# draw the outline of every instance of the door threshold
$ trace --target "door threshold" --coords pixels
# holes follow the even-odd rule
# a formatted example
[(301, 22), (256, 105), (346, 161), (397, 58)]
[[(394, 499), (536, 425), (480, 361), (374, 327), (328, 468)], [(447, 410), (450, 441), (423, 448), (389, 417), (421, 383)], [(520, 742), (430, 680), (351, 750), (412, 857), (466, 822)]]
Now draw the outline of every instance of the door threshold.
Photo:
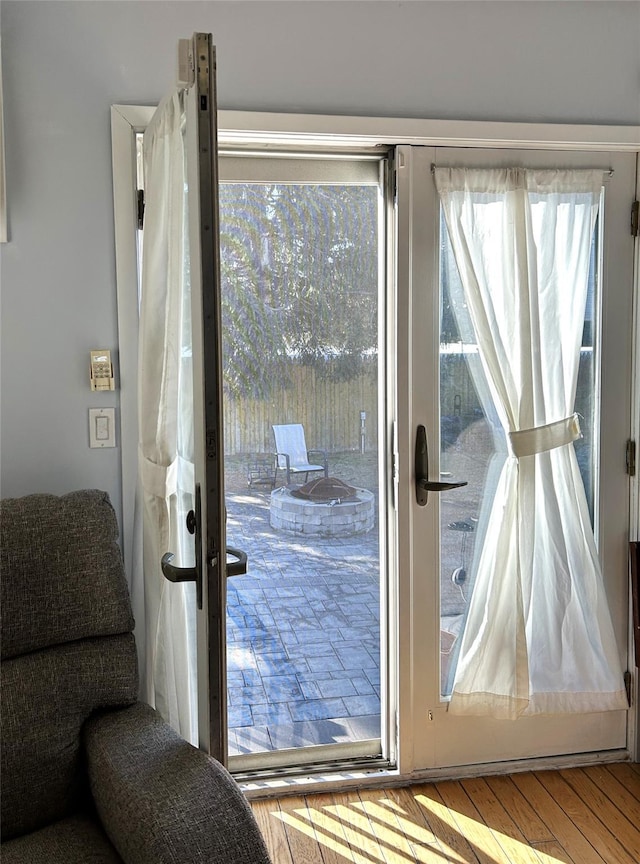
[(383, 759), (380, 738), (373, 738), (336, 744), (318, 744), (310, 746), (249, 753), (230, 757), (228, 763), (228, 769), (235, 778), (274, 777), (347, 769), (351, 766), (380, 765)]
[(276, 797), (296, 794), (319, 793), (350, 788), (358, 788), (370, 786), (397, 785), (399, 773), (393, 764), (381, 759), (360, 760), (356, 759), (337, 763), (322, 763), (279, 769), (270, 769), (233, 775), (247, 798), (252, 799)]
[(337, 765), (318, 764), (316, 774), (313, 766), (284, 769), (280, 775), (277, 771), (234, 776), (248, 800), (289, 796), (297, 794), (315, 794), (357, 788), (387, 788), (423, 782), (436, 782), (494, 775), (504, 775), (537, 771), (556, 770), (601, 764), (632, 761), (628, 748), (615, 750), (470, 765), (426, 769), (403, 775), (390, 763), (361, 765), (356, 762), (345, 763), (342, 769)]

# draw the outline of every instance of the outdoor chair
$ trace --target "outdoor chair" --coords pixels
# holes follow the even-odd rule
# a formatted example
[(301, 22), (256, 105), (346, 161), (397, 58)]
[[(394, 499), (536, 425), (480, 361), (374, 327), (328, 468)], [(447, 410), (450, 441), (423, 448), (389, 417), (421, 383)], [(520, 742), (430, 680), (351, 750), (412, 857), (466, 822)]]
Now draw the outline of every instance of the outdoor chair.
[(249, 487), (257, 485), (269, 486), (272, 490), (275, 486), (277, 469), (277, 461), (273, 454), (256, 454), (249, 457), (247, 472), (247, 482)]
[(151, 707), (138, 701), (137, 665), (132, 612), (117, 537), (117, 521), (106, 492), (87, 490), (60, 496), (42, 494), (0, 501), (0, 540), (2, 635), (2, 739), (1, 860), (6, 864), (269, 864), (268, 854), (253, 814), (237, 783), (221, 764), (183, 740)]
[[(326, 451), (317, 449), (308, 450), (306, 445), (304, 429), (302, 424), (288, 424), (284, 425), (273, 425), (276, 451), (276, 475), (279, 468), (286, 471), (286, 484), (290, 484), (292, 474), (305, 474), (304, 482), (306, 483), (309, 473), (323, 471), (325, 477), (328, 477), (328, 464)], [(313, 456), (321, 456), (316, 461), (312, 463)]]

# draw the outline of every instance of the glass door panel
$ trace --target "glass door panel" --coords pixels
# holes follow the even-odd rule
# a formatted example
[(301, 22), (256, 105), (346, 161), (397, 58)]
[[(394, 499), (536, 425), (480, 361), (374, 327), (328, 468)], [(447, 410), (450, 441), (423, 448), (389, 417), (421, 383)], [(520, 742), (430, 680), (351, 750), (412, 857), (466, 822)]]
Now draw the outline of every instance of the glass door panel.
[(383, 166), (380, 160), (330, 160), (223, 156), (220, 190), (225, 410), (225, 475), (228, 544), (248, 551), (248, 575), (229, 581), (227, 615), (229, 751), (235, 769), (349, 756), (379, 757), (384, 695), (381, 690), (380, 615), (386, 504), (379, 480), (382, 460), (379, 335), (383, 322)]
[[(440, 475), (443, 480), (464, 480), (469, 484), (452, 495), (443, 495), (440, 504), (440, 638), (441, 696), (450, 697), (469, 601), (472, 593), (487, 520), (492, 508), (497, 482), (508, 454), (507, 442), (479, 356), (478, 347), (446, 225), (441, 212), (440, 219), (440, 343), (439, 366), (440, 405)], [(596, 288), (602, 282), (599, 271), (601, 238), (598, 223), (592, 241), (586, 305), (576, 393), (575, 408), (581, 419), (581, 437), (573, 442), (593, 524), (595, 494), (594, 481), (597, 449), (596, 376), (595, 340), (600, 331), (599, 317), (600, 301)]]
[[(440, 209), (431, 166), (574, 168), (603, 169), (603, 191), (599, 220), (592, 241), (588, 296), (583, 324), (575, 411), (579, 413), (582, 436), (573, 445), (586, 495), (622, 670), (626, 668), (628, 616), (627, 577), (628, 481), (623, 462), (630, 421), (630, 356), (633, 254), (628, 228), (628, 204), (634, 186), (635, 160), (633, 154), (430, 148), (403, 148), (399, 179), (399, 221), (406, 220), (414, 238), (410, 256), (406, 255), (408, 358), (412, 386), (400, 390), (399, 413), (400, 472), (399, 523), (411, 549), (410, 566), (400, 574), (401, 619), (410, 624), (410, 640), (401, 641), (400, 686), (400, 753), (408, 753), (407, 762), (416, 770), (606, 750), (624, 750), (628, 739), (626, 710), (522, 716), (513, 721), (449, 711), (449, 700), (460, 641), (481, 551), (484, 532), (507, 447), (481, 366)], [(424, 423), (430, 447), (431, 481), (468, 482), (468, 486), (430, 496), (425, 507), (417, 506), (415, 488), (401, 485), (414, 477), (402, 466), (413, 465), (416, 426)]]

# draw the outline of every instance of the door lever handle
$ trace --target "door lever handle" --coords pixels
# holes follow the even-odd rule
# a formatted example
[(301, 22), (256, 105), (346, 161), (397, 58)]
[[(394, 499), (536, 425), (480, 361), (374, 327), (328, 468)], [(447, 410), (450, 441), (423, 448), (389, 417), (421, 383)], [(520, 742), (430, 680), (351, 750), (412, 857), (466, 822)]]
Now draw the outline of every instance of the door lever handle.
[(447, 482), (429, 481), (425, 478), (417, 478), (416, 483), (420, 490), (439, 492), (461, 487), (468, 485), (467, 481), (457, 482)]
[(226, 572), (228, 577), (239, 575), (243, 575), (247, 573), (247, 566), (248, 560), (247, 553), (241, 550), (231, 547), (227, 547), (226, 551), (227, 555), (231, 555), (238, 560), (231, 562), (227, 561), (226, 566)]
[[(174, 583), (197, 581), (198, 575), (198, 571), (196, 567), (177, 567), (171, 563), (175, 557), (173, 553), (168, 552), (163, 555), (161, 561), (161, 566), (163, 574), (168, 580)], [(247, 553), (232, 547), (227, 547), (226, 551), (227, 555), (231, 555), (238, 560), (226, 563), (226, 573), (228, 577), (233, 576), (246, 574), (247, 570), (248, 558)]]
[[(195, 536), (195, 567), (177, 567), (171, 563), (175, 557), (173, 553), (168, 552), (163, 555), (161, 561), (162, 574), (170, 581), (174, 583), (195, 582), (198, 608), (202, 610), (202, 574), (201, 511), (200, 485), (196, 483), (195, 496), (195, 510), (190, 510), (186, 518), (186, 524), (188, 532)], [(226, 554), (232, 556), (237, 560), (226, 563), (226, 575), (231, 576), (247, 574), (247, 555), (244, 551), (231, 547), (227, 547)]]
[(416, 498), (418, 505), (423, 506), (427, 504), (429, 491), (435, 492), (439, 492), (462, 487), (467, 485), (467, 481), (457, 482), (450, 482), (430, 481), (428, 478), (429, 473), (428, 456), (428, 449), (426, 431), (424, 425), (419, 425), (417, 428), (415, 452), (415, 470)]
[(195, 509), (190, 511), (186, 518), (186, 526), (189, 533), (195, 536), (195, 566), (186, 568), (177, 567), (171, 563), (175, 555), (169, 551), (161, 557), (161, 570), (166, 579), (174, 583), (189, 582), (196, 582), (196, 600), (198, 609), (203, 609), (203, 594), (202, 587), (203, 577), (201, 531), (201, 498), (200, 483), (195, 486)]
[(184, 582), (197, 581), (198, 573), (196, 567), (177, 567), (171, 563), (174, 558), (174, 553), (168, 552), (163, 555), (161, 561), (161, 568), (164, 576), (170, 581), (174, 583), (180, 583)]

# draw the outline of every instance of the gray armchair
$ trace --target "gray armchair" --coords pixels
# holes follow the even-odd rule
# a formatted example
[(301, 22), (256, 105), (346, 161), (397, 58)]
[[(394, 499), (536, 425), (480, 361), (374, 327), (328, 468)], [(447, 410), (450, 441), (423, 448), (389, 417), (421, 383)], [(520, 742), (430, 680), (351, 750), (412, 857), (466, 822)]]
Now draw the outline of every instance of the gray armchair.
[(2, 741), (1, 858), (4, 864), (185, 864), (192, 862), (223, 862), (227, 864), (270, 864), (267, 851), (250, 809), (235, 781), (221, 765), (183, 740), (150, 707), (137, 701), (137, 675), (132, 613), (117, 541), (117, 521), (105, 492), (83, 491), (62, 496), (38, 495), (0, 501), (0, 550), (2, 617)]

